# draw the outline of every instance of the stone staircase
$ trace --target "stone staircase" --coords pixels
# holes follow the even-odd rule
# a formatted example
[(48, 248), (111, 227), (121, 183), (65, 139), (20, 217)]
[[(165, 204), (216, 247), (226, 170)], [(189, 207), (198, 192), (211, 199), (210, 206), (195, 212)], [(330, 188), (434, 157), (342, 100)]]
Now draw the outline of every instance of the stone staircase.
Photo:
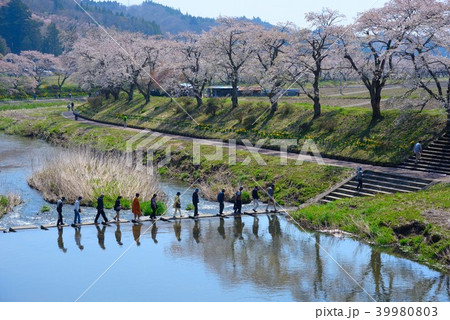
[(450, 175), (450, 132), (447, 133), (437, 140), (429, 144), (423, 151), (422, 156), (420, 161), (415, 166), (415, 157), (414, 155), (409, 158), (402, 164), (398, 166), (399, 168), (429, 172), (439, 173), (444, 174)]
[(326, 203), (345, 198), (349, 198), (367, 196), (372, 197), (376, 194), (394, 194), (400, 192), (415, 192), (423, 189), (431, 184), (432, 180), (428, 180), (397, 175), (372, 171), (364, 171), (363, 178), (363, 189), (357, 191), (356, 188), (358, 184), (355, 177), (349, 181), (329, 193), (319, 200), (319, 203)]

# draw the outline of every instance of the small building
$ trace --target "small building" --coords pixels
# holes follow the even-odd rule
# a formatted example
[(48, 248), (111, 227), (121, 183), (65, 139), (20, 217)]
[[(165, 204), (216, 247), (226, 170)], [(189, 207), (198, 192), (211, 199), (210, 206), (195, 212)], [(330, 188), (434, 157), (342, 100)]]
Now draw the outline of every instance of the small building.
[(245, 87), (239, 88), (238, 95), (241, 96), (251, 96), (255, 97), (264, 96), (264, 92), (262, 87), (260, 86), (248, 86), (250, 87)]
[(211, 86), (206, 88), (207, 96), (210, 97), (227, 97), (232, 95), (232, 86)]

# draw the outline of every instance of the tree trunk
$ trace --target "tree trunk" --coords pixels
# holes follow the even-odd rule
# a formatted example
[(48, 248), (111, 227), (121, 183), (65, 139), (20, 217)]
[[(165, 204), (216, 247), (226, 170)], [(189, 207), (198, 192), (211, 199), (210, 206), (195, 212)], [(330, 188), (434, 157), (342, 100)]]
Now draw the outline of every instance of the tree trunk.
[(146, 103), (146, 104), (150, 103), (150, 96), (151, 98), (150, 93), (144, 95)]
[(197, 107), (200, 108), (203, 104), (202, 97), (198, 94), (196, 92), (195, 97), (197, 103)]
[(320, 100), (318, 96), (315, 96), (313, 102), (314, 100), (314, 119), (320, 117), (321, 113), (321, 107)]
[(318, 74), (315, 74), (315, 78), (313, 83), (314, 97), (313, 101), (314, 103), (314, 119), (318, 118), (321, 114), (320, 94), (319, 83), (319, 81), (320, 73), (316, 73)]
[(379, 95), (375, 95), (371, 97), (372, 116), (372, 122), (375, 122), (382, 119), (381, 110), (381, 106), (380, 108), (381, 102), (381, 96)]
[(270, 96), (269, 97), (269, 98), (271, 106), (271, 114), (273, 114), (277, 111), (278, 107), (278, 100), (276, 96), (277, 95), (272, 95)]
[(232, 83), (232, 98), (231, 96), (232, 102), (232, 108), (234, 108), (238, 107), (238, 80), (237, 76), (233, 76)]
[(447, 124), (446, 129), (449, 134), (450, 132), (450, 106), (448, 105), (446, 106), (447, 114)]

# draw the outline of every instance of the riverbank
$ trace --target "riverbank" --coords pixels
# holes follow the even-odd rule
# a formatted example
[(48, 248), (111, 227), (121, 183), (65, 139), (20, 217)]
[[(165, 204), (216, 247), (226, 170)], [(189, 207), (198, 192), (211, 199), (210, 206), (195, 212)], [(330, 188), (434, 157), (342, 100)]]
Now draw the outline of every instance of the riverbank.
[[(208, 155), (217, 153), (216, 147), (204, 145), (200, 147), (201, 154), (199, 166), (193, 164), (193, 142), (171, 139), (163, 145), (156, 148), (153, 155), (145, 154), (145, 160), (155, 160), (157, 171), (162, 177), (179, 180), (207, 190), (212, 190), (213, 199), (220, 188), (226, 188), (229, 200), (234, 191), (240, 186), (244, 186), (248, 193), (256, 184), (263, 188), (271, 183), (275, 183), (275, 197), (279, 203), (291, 206), (300, 204), (322, 193), (345, 178), (351, 176), (353, 170), (341, 167), (327, 166), (322, 166), (312, 162), (297, 165), (295, 160), (289, 158), (286, 165), (280, 165), (280, 158), (271, 156), (260, 155), (266, 165), (262, 166), (252, 156), (248, 151), (236, 150), (236, 157), (226, 149), (219, 148), (224, 156), (217, 160), (207, 160)], [(67, 147), (88, 145), (98, 150), (107, 152), (116, 151), (125, 152), (127, 141), (136, 136), (135, 132), (84, 124), (66, 119), (60, 115), (64, 108), (55, 107), (35, 110), (6, 111), (0, 114), (0, 129), (6, 133), (43, 139), (54, 144)], [(171, 156), (169, 161), (163, 165), (167, 148), (171, 150)], [(146, 138), (141, 136), (133, 145), (133, 149)], [(261, 192), (262, 200), (267, 199), (266, 193)], [(152, 143), (158, 142), (162, 138), (157, 138)], [(236, 165), (232, 163), (235, 157)], [(248, 163), (243, 163), (246, 158)]]
[(450, 214), (450, 184), (441, 183), (422, 191), (411, 193), (400, 193), (393, 195), (378, 195), (373, 198), (356, 198), (340, 200), (324, 205), (312, 205), (292, 213), (293, 218), (309, 229), (317, 230), (328, 229), (338, 229), (352, 234), (362, 241), (391, 248), (393, 252), (397, 252), (411, 259), (425, 264), (444, 272), (450, 272), (450, 222), (448, 218)]
[(21, 199), (20, 195), (14, 194), (9, 194), (7, 195), (0, 195), (0, 219), (6, 214), (13, 210), (16, 206), (22, 203), (22, 199)]
[(323, 106), (321, 117), (313, 120), (313, 107), (310, 103), (281, 102), (276, 113), (270, 114), (270, 107), (265, 99), (241, 99), (239, 107), (232, 109), (230, 99), (204, 99), (204, 105), (197, 109), (194, 99), (183, 97), (172, 101), (168, 98), (154, 97), (147, 106), (138, 94), (130, 104), (126, 99), (115, 100), (105, 100), (99, 97), (80, 107), (80, 114), (90, 119), (122, 124), (124, 115), (126, 115), (128, 125), (170, 133), (202, 138), (233, 139), (248, 139), (254, 143), (261, 139), (266, 139), (266, 147), (272, 147), (267, 143), (271, 139), (297, 139), (301, 143), (288, 149), (293, 152), (299, 152), (304, 141), (308, 139), (314, 141), (322, 155), (326, 157), (349, 160), (379, 165), (384, 165), (400, 163), (410, 155), (414, 143), (420, 139), (425, 145), (439, 136), (445, 128), (446, 114), (437, 110), (428, 110), (421, 112), (395, 109), (383, 110), (384, 119), (376, 124), (371, 124), (371, 112), (368, 108)]

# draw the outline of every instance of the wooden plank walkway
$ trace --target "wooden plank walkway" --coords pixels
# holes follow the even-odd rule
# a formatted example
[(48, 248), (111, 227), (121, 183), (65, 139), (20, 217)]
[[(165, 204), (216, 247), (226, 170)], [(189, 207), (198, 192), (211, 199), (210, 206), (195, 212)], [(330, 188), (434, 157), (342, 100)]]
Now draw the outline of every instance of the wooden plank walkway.
[[(237, 217), (240, 215), (235, 215), (232, 213), (224, 213), (223, 215), (215, 214), (201, 214), (196, 217), (192, 215), (185, 215), (181, 217), (179, 216), (175, 217), (166, 215), (164, 216), (157, 216), (155, 220), (153, 220), (148, 217), (142, 217), (139, 221), (131, 220), (122, 220), (118, 221), (110, 220), (107, 224), (100, 223), (96, 224), (92, 221), (74, 225), (75, 224), (65, 224), (60, 227), (64, 227), (62, 228), (73, 227), (89, 226), (98, 225), (110, 225), (132, 223), (141, 223), (162, 221), (165, 222), (171, 222), (177, 220), (200, 219), (223, 218)], [(34, 225), (20, 226), (11, 227), (7, 229), (3, 228), (0, 228), (0, 232), (6, 233), (9, 232), (15, 232), (23, 230), (29, 230), (36, 229), (47, 230), (58, 227), (56, 224), (47, 224), (45, 225), (40, 225), (39, 227)], [(248, 215), (252, 216), (270, 214), (278, 214), (283, 215), (289, 212), (285, 210), (280, 210), (278, 211), (268, 211), (270, 212), (260, 211), (255, 213), (253, 212), (243, 212), (240, 216)]]

